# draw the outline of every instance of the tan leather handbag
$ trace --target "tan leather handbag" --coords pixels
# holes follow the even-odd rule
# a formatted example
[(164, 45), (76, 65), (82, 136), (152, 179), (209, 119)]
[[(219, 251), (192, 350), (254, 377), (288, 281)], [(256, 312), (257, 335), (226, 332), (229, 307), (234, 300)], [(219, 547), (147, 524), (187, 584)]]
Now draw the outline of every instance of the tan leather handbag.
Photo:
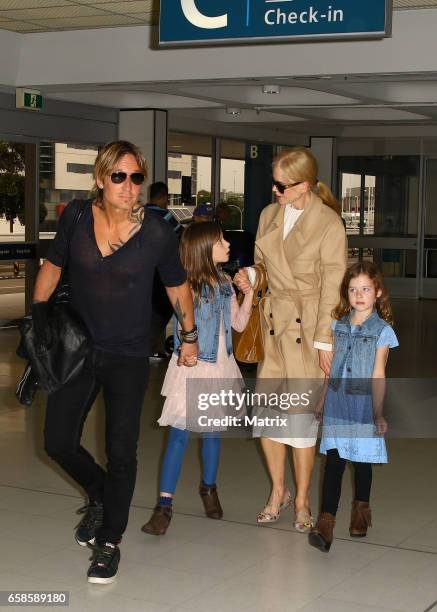
[[(233, 329), (233, 341), (234, 355), (237, 361), (244, 363), (258, 363), (264, 360), (264, 353), (263, 338), (261, 322), (262, 316), (261, 312), (262, 302), (266, 295), (268, 289), (266, 272), (263, 264), (255, 264), (253, 267), (256, 273), (256, 281), (252, 304), (252, 311), (247, 325), (243, 332), (237, 332)], [(238, 298), (240, 305), (244, 298), (244, 296), (241, 292)]]

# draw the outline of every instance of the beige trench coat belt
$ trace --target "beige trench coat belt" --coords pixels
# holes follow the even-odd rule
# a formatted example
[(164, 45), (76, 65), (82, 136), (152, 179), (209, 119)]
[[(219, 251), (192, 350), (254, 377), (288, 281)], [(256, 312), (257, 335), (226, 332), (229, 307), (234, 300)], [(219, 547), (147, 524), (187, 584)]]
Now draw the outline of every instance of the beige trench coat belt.
[[(265, 303), (264, 308), (261, 309), (263, 316), (265, 325), (267, 330), (272, 329), (272, 321), (270, 314), (272, 311), (272, 304), (276, 301), (281, 302), (285, 300), (292, 301), (296, 308), (299, 319), (303, 319), (304, 302), (308, 300), (317, 301), (320, 299), (320, 288), (301, 290), (295, 289), (277, 290), (279, 289), (270, 290), (264, 299)], [(309, 338), (306, 337), (308, 331), (313, 334), (315, 330), (307, 330), (302, 327), (300, 332), (302, 340), (301, 345), (302, 349), (306, 346), (313, 349), (313, 337)], [(302, 350), (302, 358), (308, 369), (311, 367), (310, 364), (311, 358), (306, 349)], [(286, 320), (279, 331), (276, 325), (275, 335), (275, 339), (278, 340), (288, 327)], [(289, 323), (294, 322), (294, 316), (291, 316)]]

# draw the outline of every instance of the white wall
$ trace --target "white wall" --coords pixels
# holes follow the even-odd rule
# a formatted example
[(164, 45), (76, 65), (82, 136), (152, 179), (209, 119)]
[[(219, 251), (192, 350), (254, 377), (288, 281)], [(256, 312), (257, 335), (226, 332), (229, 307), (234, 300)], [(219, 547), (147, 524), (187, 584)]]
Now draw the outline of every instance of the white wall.
[[(250, 77), (271, 75), (282, 76), (299, 75), (431, 71), (436, 70), (437, 42), (434, 29), (437, 22), (437, 9), (395, 11), (393, 18), (393, 37), (381, 40), (304, 43), (265, 45), (241, 45), (233, 47), (210, 48), (160, 49), (151, 48), (151, 40), (156, 40), (156, 30), (147, 26), (137, 27), (27, 34), (20, 37), (20, 58), (16, 81), (17, 85), (146, 81)], [(10, 34), (1, 31), (0, 40)]]
[(18, 69), (19, 68), (21, 43), (23, 39), (21, 35), (14, 32), (10, 32), (5, 30), (0, 30), (0, 56), (1, 60), (0, 65), (0, 83), (3, 85), (9, 85), (14, 86), (16, 81)]

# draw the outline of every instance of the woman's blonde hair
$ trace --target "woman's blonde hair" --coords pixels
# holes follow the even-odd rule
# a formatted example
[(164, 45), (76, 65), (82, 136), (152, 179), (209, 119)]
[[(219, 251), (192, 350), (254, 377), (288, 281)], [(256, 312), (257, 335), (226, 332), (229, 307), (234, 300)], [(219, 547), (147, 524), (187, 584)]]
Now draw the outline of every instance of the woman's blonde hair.
[(202, 291), (202, 287), (206, 287), (208, 292), (212, 296), (217, 285), (221, 286), (226, 279), (225, 276), (213, 261), (213, 247), (222, 237), (222, 231), (217, 222), (208, 222), (194, 223), (185, 229), (182, 235), (180, 243), (180, 249), (181, 261), (187, 273), (188, 281), (194, 293), (196, 300), (200, 297)]
[(127, 141), (115, 141), (107, 144), (100, 150), (95, 161), (94, 168), (94, 184), (92, 190), (94, 197), (97, 202), (102, 202), (103, 196), (103, 189), (98, 188), (97, 180), (102, 180), (113, 172), (121, 158), (126, 155), (130, 155), (134, 156), (140, 169), (147, 179), (147, 163), (140, 149), (135, 145)]
[(312, 188), (317, 189), (318, 194), (324, 203), (340, 215), (340, 208), (337, 200), (327, 185), (318, 179), (318, 162), (312, 153), (307, 149), (303, 147), (295, 147), (295, 148), (284, 151), (275, 157), (273, 161), (273, 169), (279, 168), (291, 182), (308, 182)]
[(346, 271), (340, 287), (340, 301), (332, 313), (333, 318), (338, 320), (350, 312), (351, 308), (349, 300), (349, 285), (351, 280), (363, 274), (369, 277), (373, 284), (376, 292), (381, 291), (381, 295), (377, 297), (375, 305), (378, 315), (389, 324), (393, 324), (393, 316), (388, 293), (385, 287), (382, 275), (378, 267), (373, 262), (365, 261), (355, 263), (346, 270)]

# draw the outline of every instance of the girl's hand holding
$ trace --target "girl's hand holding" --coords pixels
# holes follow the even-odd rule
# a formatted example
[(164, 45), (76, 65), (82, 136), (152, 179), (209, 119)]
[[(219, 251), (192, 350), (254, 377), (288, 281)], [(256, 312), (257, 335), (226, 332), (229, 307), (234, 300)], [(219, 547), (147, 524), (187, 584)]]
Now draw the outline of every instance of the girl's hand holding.
[(375, 418), (375, 425), (376, 433), (379, 435), (385, 435), (388, 429), (388, 425), (387, 422), (384, 417), (380, 416)]
[(179, 366), (183, 365), (189, 367), (193, 367), (197, 364), (198, 346), (197, 342), (193, 343), (186, 343), (182, 342), (179, 353), (177, 364)]
[(319, 365), (323, 372), (324, 372), (325, 376), (329, 376), (333, 358), (333, 352), (331, 351), (327, 351), (319, 349), (318, 351), (319, 355)]
[(251, 283), (250, 283), (247, 271), (245, 268), (241, 268), (235, 275), (233, 281), (234, 283), (242, 293), (246, 295), (249, 291), (253, 290)]

